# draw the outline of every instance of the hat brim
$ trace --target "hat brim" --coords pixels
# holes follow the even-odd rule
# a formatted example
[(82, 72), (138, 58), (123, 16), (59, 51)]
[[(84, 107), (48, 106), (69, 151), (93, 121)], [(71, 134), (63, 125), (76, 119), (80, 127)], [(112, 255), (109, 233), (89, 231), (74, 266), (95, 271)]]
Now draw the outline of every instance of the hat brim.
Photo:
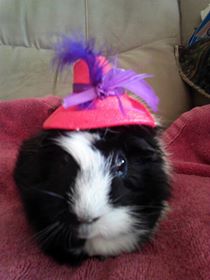
[(45, 129), (51, 129), (74, 130), (84, 130), (101, 128), (118, 126), (135, 125), (143, 125), (152, 127), (156, 127), (155, 119), (149, 111), (144, 104), (131, 97), (124, 93), (120, 98), (123, 110), (124, 111), (120, 110), (119, 101), (116, 96), (110, 96), (102, 100), (100, 99), (95, 100), (93, 105), (86, 108), (78, 108), (78, 106), (72, 107), (65, 109), (62, 105), (52, 113), (48, 119), (44, 122), (43, 127)]

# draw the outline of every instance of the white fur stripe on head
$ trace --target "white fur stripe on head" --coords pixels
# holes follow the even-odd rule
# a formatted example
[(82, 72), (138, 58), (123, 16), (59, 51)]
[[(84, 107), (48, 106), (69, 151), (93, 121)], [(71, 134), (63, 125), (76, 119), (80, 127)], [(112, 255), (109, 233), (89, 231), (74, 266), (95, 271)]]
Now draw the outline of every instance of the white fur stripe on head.
[(76, 214), (80, 219), (85, 220), (90, 220), (99, 217), (108, 211), (108, 196), (110, 189), (111, 180), (111, 176), (109, 172), (109, 163), (104, 157), (101, 153), (92, 146), (93, 142), (100, 138), (98, 134), (94, 134), (86, 132), (73, 132), (59, 138), (58, 141), (59, 145), (66, 151), (71, 154), (78, 164), (80, 169), (75, 180), (75, 186), (73, 194), (73, 207)]

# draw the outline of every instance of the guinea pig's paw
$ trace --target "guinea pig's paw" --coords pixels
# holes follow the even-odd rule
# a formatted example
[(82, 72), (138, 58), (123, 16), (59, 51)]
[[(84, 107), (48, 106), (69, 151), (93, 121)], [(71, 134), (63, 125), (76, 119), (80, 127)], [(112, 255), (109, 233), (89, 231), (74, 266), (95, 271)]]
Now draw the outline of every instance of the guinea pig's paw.
[(120, 235), (115, 238), (108, 239), (101, 237), (97, 237), (86, 241), (86, 243), (84, 249), (86, 253), (90, 256), (102, 256), (109, 257), (116, 256), (124, 252), (130, 252), (136, 249), (138, 244), (138, 236), (132, 233), (127, 233), (129, 234), (124, 234)]

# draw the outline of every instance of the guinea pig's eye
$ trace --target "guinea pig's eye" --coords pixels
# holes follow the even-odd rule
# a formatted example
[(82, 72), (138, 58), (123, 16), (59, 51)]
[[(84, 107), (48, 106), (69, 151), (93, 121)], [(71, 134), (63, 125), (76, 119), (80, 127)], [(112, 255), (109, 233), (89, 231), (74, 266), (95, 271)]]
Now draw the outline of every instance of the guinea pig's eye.
[(114, 155), (113, 160), (113, 164), (112, 169), (116, 177), (117, 176), (125, 176), (127, 172), (127, 162), (125, 157), (122, 152), (118, 152), (118, 153)]

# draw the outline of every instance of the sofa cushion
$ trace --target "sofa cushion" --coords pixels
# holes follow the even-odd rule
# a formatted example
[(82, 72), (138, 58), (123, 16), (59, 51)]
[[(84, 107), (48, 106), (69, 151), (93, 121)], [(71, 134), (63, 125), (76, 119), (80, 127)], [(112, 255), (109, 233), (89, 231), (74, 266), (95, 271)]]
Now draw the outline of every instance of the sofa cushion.
[(134, 0), (130, 1), (126, 0), (108, 0), (104, 1), (92, 0), (62, 0), (58, 1), (54, 0), (18, 0), (0, 0), (0, 44), (5, 45), (32, 47), (48, 49), (52, 47), (52, 42), (59, 33), (69, 33), (79, 31), (87, 37), (94, 36), (99, 43), (105, 43), (112, 47), (116, 48), (118, 52), (127, 50), (154, 41), (165, 38), (176, 38), (177, 43), (179, 39), (179, 16), (178, 1), (170, 0), (140, 0)]
[(174, 51), (173, 42), (174, 43), (172, 39), (157, 41), (135, 49), (125, 52), (120, 55), (120, 63), (124, 68), (128, 68), (132, 67), (136, 72), (143, 73), (143, 72), (150, 73), (155, 76), (147, 81), (152, 85), (160, 99), (159, 110), (159, 114), (161, 118), (163, 125), (167, 126), (169, 124), (179, 116), (183, 112), (184, 112), (190, 108), (189, 96), (187, 92), (186, 87), (182, 80), (180, 79), (176, 63), (174, 59)]
[(170, 0), (157, 0), (153, 1), (143, 0), (134, 0), (130, 1), (126, 0), (112, 0), (100, 1), (100, 6), (98, 0), (87, 0), (87, 5), (86, 9), (87, 15), (87, 34), (96, 38), (99, 43), (103, 45), (104, 43), (113, 48), (118, 52), (125, 51), (159, 40), (167, 38), (174, 38), (175, 42), (179, 41), (180, 32), (179, 27), (179, 16), (178, 1)]

